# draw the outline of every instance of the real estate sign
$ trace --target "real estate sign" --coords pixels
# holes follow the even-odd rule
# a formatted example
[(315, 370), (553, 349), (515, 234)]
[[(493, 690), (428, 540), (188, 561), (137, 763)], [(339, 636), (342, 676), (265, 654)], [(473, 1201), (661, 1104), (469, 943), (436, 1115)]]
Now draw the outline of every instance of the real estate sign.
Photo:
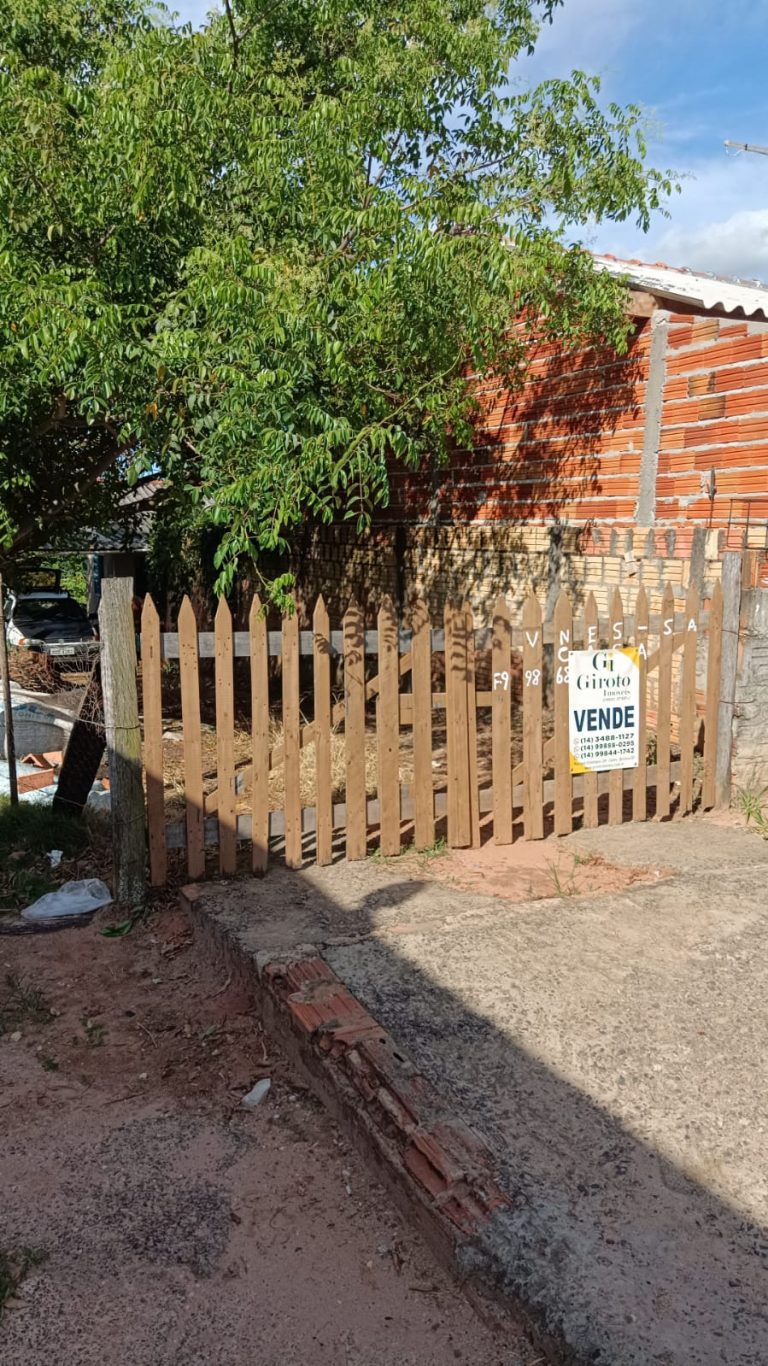
[(633, 647), (571, 651), (568, 656), (569, 676), (569, 740), (571, 772), (576, 774), (637, 767), (639, 763), (639, 705), (640, 701), (638, 651)]

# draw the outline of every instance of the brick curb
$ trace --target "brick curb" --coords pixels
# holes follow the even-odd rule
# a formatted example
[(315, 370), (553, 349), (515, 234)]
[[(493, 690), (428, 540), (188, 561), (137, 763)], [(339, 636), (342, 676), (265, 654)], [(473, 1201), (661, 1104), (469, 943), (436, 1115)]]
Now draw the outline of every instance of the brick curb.
[(496, 1212), (510, 1207), (510, 1199), (496, 1181), (494, 1157), (485, 1143), (448, 1105), (397, 1044), (310, 945), (305, 953), (265, 960), (256, 947), (242, 943), (236, 929), (205, 907), (204, 886), (190, 885), (180, 889), (180, 904), (194, 916), (197, 931), (232, 975), (253, 998), (264, 1025), (330, 1113), (366, 1157), (406, 1218), (417, 1227), (481, 1315), (503, 1330), (510, 1314), (526, 1329), (538, 1351), (554, 1364), (573, 1360), (509, 1290), (503, 1267), (494, 1258), (491, 1239), (481, 1238)]

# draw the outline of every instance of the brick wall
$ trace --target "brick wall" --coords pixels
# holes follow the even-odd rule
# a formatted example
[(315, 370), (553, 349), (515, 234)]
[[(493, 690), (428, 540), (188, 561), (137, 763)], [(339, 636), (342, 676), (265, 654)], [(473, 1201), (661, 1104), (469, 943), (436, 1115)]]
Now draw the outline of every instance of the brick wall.
[[(478, 382), (479, 411), (473, 448), (455, 451), (447, 467), (417, 472), (393, 470), (390, 518), (413, 524), (443, 522), (551, 523), (617, 525), (637, 517), (644, 475), (649, 480), (647, 520), (659, 525), (690, 524), (731, 529), (732, 546), (765, 544), (768, 519), (768, 324), (695, 316), (659, 310), (653, 320), (638, 320), (626, 357), (594, 349), (565, 352), (550, 342), (531, 345), (525, 384), (513, 393), (494, 381)], [(654, 354), (653, 333), (661, 323), (663, 334)]]
[(534, 343), (529, 350), (525, 383), (519, 391), (511, 392), (494, 379), (477, 384), (479, 411), (472, 450), (457, 450), (446, 467), (418, 472), (393, 471), (389, 518), (410, 522), (586, 522), (593, 518), (607, 524), (634, 516), (643, 443), (644, 405), (650, 343), (650, 324), (644, 320), (638, 322), (626, 357), (595, 348), (565, 352), (550, 342)]
[[(768, 323), (736, 322), (714, 318), (695, 318), (672, 314), (669, 324), (656, 497), (657, 522), (689, 521), (752, 531), (747, 542), (765, 544), (765, 527), (768, 520)], [(732, 538), (739, 546), (744, 539), (737, 535)]]

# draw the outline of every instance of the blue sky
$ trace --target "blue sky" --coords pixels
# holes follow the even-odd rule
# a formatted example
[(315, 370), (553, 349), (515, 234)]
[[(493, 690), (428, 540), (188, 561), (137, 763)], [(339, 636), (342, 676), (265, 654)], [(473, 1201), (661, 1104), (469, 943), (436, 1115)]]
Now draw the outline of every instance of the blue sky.
[[(768, 0), (566, 0), (551, 27), (544, 28), (535, 55), (521, 64), (513, 76), (529, 83), (576, 68), (601, 75), (605, 99), (641, 103), (654, 123), (649, 161), (683, 176), (682, 193), (670, 202), (670, 219), (657, 218), (647, 236), (630, 224), (603, 224), (590, 235), (587, 245), (614, 254), (768, 281), (768, 157), (725, 152), (725, 138), (768, 145)], [(201, 20), (209, 6), (209, 0), (170, 0), (185, 18)]]

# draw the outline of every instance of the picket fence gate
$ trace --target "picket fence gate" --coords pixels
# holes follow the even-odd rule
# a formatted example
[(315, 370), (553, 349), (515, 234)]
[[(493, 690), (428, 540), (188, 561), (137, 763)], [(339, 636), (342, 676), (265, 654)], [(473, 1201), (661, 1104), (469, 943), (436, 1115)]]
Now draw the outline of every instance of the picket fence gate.
[[(389, 599), (379, 609), (375, 631), (366, 631), (362, 609), (353, 602), (334, 632), (322, 597), (316, 602), (311, 631), (301, 631), (297, 612), (284, 616), (280, 631), (269, 630), (258, 596), (253, 600), (247, 632), (235, 632), (228, 603), (219, 601), (213, 632), (199, 632), (189, 598), (180, 607), (177, 632), (163, 632), (154, 602), (146, 597), (141, 620), (143, 743), (151, 883), (166, 884), (169, 849), (183, 849), (189, 878), (205, 876), (207, 847), (218, 846), (218, 868), (225, 875), (236, 872), (239, 842), (249, 843), (251, 871), (263, 874), (276, 841), (283, 841), (286, 865), (297, 868), (309, 857), (327, 865), (342, 839), (346, 859), (362, 860), (376, 845), (384, 856), (398, 855), (406, 840), (420, 850), (435, 846), (436, 825), (444, 820), (449, 847), (477, 846), (483, 822), (492, 822), (495, 843), (568, 834), (577, 817), (586, 828), (648, 818), (650, 793), (656, 818), (687, 814), (694, 804), (694, 757), (703, 722), (704, 736), (700, 805), (714, 806), (724, 600), (718, 583), (705, 613), (693, 587), (680, 614), (670, 584), (664, 590), (659, 612), (651, 616), (645, 588), (638, 591), (632, 615), (626, 617), (620, 592), (614, 590), (607, 619), (601, 618), (591, 593), (578, 620), (564, 590), (548, 622), (534, 594), (525, 600), (519, 624), (513, 621), (505, 598), (497, 600), (491, 630), (477, 631), (468, 604), (448, 604), (441, 629), (434, 629), (424, 603), (414, 605), (407, 632), (401, 630)], [(636, 768), (572, 776), (569, 752), (567, 651), (597, 644), (636, 645), (640, 652), (640, 765)], [(180, 677), (185, 821), (167, 822), (163, 756), (163, 663), (177, 658)], [(250, 659), (251, 729), (249, 810), (238, 810), (233, 669), (235, 656)], [(216, 790), (205, 794), (202, 758), (199, 660), (215, 658)], [(270, 656), (281, 658), (281, 744), (270, 744)], [(481, 788), (478, 776), (478, 712), (490, 727), (491, 784)], [(330, 744), (343, 727), (345, 800), (334, 802)], [(314, 805), (302, 807), (300, 780), (301, 751), (315, 746)], [(312, 720), (301, 720), (300, 660), (312, 656)], [(445, 774), (435, 782), (433, 728), (442, 713), (445, 732)], [(400, 783), (400, 737), (412, 732), (412, 782)], [(377, 761), (377, 794), (366, 792), (366, 743), (374, 735)], [(284, 766), (282, 810), (270, 810), (270, 772)], [(489, 650), (491, 689), (477, 687), (476, 654)], [(552, 680), (551, 734), (545, 740), (544, 679)], [(704, 688), (696, 693), (700, 642), (708, 644)], [(343, 669), (343, 699), (332, 701), (333, 661)], [(444, 689), (435, 692), (432, 671), (444, 656)], [(647, 761), (649, 720), (655, 734), (655, 761)], [(515, 706), (522, 708), (522, 735), (514, 739)], [(366, 678), (366, 658), (378, 658), (376, 676)], [(680, 759), (671, 759), (674, 740)]]

